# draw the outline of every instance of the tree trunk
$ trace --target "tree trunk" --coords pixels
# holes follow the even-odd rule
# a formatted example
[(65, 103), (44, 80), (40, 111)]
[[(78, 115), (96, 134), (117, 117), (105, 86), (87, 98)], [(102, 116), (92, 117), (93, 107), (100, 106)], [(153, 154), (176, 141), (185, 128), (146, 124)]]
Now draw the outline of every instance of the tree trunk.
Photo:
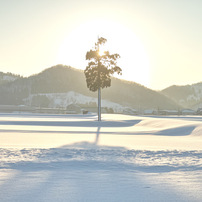
[(98, 91), (98, 121), (101, 121), (101, 89), (99, 86)]

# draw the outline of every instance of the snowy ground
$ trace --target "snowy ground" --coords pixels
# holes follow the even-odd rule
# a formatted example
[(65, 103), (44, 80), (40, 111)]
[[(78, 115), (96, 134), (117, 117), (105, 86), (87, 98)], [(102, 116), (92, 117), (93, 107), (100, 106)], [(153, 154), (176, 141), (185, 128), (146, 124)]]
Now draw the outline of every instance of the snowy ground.
[(103, 115), (103, 121), (100, 123), (96, 121), (97, 116), (91, 115), (54, 115), (20, 114), (0, 114), (0, 202), (10, 201), (14, 202), (21, 201), (77, 201), (175, 201), (201, 201), (202, 195), (202, 117), (145, 117), (118, 115)]

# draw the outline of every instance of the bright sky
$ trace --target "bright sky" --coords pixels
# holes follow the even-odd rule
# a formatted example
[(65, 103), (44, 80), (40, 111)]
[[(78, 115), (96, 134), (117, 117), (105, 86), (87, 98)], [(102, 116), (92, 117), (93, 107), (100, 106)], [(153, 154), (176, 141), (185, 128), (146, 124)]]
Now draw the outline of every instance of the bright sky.
[(27, 76), (38, 73), (47, 68), (57, 64), (65, 64), (76, 68), (85, 69), (87, 63), (85, 60), (85, 55), (94, 45), (98, 36), (104, 37), (108, 40), (107, 47), (110, 52), (120, 54), (121, 58), (117, 63), (123, 69), (123, 74), (120, 78), (136, 82), (153, 89), (158, 90), (174, 84), (181, 85), (196, 83), (202, 81), (202, 0), (104, 0), (100, 1), (92, 0), (9, 0), (0, 0), (0, 71), (14, 73)]

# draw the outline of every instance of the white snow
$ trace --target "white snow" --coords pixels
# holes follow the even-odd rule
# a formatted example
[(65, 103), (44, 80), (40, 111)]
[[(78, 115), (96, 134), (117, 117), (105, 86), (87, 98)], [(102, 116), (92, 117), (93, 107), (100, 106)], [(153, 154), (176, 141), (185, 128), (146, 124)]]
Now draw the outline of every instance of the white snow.
[(18, 78), (16, 76), (4, 75), (3, 76), (3, 80), (6, 81), (10, 81), (8, 82), (16, 80)]
[(33, 202), (38, 201), (111, 201), (182, 201), (201, 201), (202, 195), (202, 117), (192, 116), (177, 116), (163, 117), (153, 116), (148, 117), (144, 116), (110, 115), (102, 115), (102, 122), (98, 122), (96, 116), (92, 115), (52, 115), (30, 114), (0, 114), (0, 202), (29, 201)]
[[(72, 91), (70, 91), (66, 93), (47, 93), (33, 94), (29, 95), (29, 97), (23, 100), (27, 103), (25, 104), (31, 105), (32, 99), (34, 96), (39, 95), (45, 95), (50, 101), (50, 105), (48, 106), (53, 108), (57, 107), (61, 107), (66, 108), (68, 105), (73, 104), (85, 104), (96, 103), (97, 105), (97, 98), (86, 96), (82, 94)], [(125, 107), (117, 103), (116, 103), (106, 100), (103, 99), (102, 102), (102, 107), (112, 108), (115, 111), (113, 112), (119, 113), (123, 111)]]

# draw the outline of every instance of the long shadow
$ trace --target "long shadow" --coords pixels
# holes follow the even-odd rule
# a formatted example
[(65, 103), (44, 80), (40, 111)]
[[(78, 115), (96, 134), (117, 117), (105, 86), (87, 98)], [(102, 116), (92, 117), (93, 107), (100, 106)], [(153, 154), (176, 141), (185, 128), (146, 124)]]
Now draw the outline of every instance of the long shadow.
[[(78, 127), (97, 127), (97, 129), (95, 143), (97, 145), (99, 141), (100, 131), (101, 127), (116, 127), (114, 128), (121, 127), (130, 127), (142, 121), (140, 120), (135, 120), (115, 121), (100, 121), (102, 122), (94, 121), (70, 121), (67, 120), (63, 121), (0, 121), (0, 125), (19, 125), (38, 126), (51, 126)], [(18, 130), (2, 129), (0, 132), (10, 132), (29, 133), (53, 133), (72, 134), (95, 134), (95, 132), (93, 131), (69, 131), (71, 130), (65, 131), (67, 130), (63, 131), (43, 130)], [(110, 134), (113, 132), (103, 132), (103, 134)]]
[(86, 117), (84, 118), (90, 119), (94, 118), (98, 115), (90, 114), (85, 115), (77, 114), (47, 114), (43, 113), (45, 114), (39, 113), (0, 113), (0, 116), (3, 117), (21, 117), (25, 118), (23, 117), (30, 118), (63, 118), (65, 119), (72, 118), (70, 119), (75, 118), (81, 118)]
[(98, 127), (97, 130), (96, 134), (95, 145), (97, 145), (99, 141), (100, 131), (101, 127)]
[[(97, 131), (87, 130), (82, 131), (81, 129), (75, 130), (71, 130), (71, 128), (67, 128), (67, 130), (50, 130), (40, 130), (32, 129), (28, 130), (8, 129), (0, 129), (0, 133), (3, 132), (16, 133), (14, 132), (25, 133), (52, 133), (69, 134), (96, 134), (95, 144), (97, 144), (98, 143), (100, 134), (123, 135), (148, 135), (169, 136), (187, 136), (191, 134), (196, 127), (197, 126), (191, 125), (193, 126), (184, 126), (172, 128), (167, 129), (156, 132), (154, 131), (134, 131), (136, 130), (129, 132), (127, 130), (120, 132), (115, 128), (119, 128), (130, 127), (134, 126), (142, 121), (141, 119), (137, 120), (133, 120), (113, 121), (110, 120), (106, 121), (101, 121), (101, 122), (93, 120), (76, 121), (70, 121), (63, 119), (65, 120), (59, 121), (5, 121), (0, 121), (0, 125), (11, 125), (32, 126), (47, 126), (62, 127), (66, 127), (87, 128), (85, 127), (92, 128), (97, 128)], [(101, 128), (113, 128), (116, 130), (107, 132), (106, 130), (101, 132)]]
[(166, 136), (186, 136), (191, 135), (194, 130), (197, 127), (195, 126), (186, 126), (171, 128), (163, 130), (157, 132), (153, 131), (138, 131), (127, 132), (127, 130), (124, 132), (114, 131), (100, 131), (102, 127), (101, 128), (101, 124), (99, 124), (94, 127), (98, 126), (97, 127), (97, 131), (86, 131), (78, 130), (74, 131), (68, 130), (34, 130), (36, 129), (30, 130), (21, 130), (13, 129), (15, 130), (9, 129), (0, 129), (0, 133), (40, 133), (59, 134), (96, 134), (96, 137), (95, 144), (98, 143), (99, 138), (100, 134), (121, 135), (147, 135)]
[(39, 126), (61, 126), (80, 127), (130, 127), (142, 121), (140, 120), (135, 120), (117, 121), (100, 121), (102, 122), (94, 121), (71, 121), (66, 120), (62, 121), (0, 121), (0, 125), (20, 125)]

